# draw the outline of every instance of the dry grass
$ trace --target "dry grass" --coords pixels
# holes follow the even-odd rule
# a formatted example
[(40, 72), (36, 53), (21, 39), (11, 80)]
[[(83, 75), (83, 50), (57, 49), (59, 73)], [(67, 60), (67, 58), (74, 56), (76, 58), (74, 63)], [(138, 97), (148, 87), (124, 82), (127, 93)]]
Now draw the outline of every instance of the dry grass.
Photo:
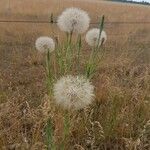
[[(110, 25), (106, 23), (105, 29), (108, 34), (108, 42), (104, 48), (106, 51), (105, 55), (101, 62), (97, 76), (92, 80), (96, 87), (96, 100), (92, 106), (76, 114), (71, 114), (72, 120), (72, 124), (69, 137), (66, 142), (65, 150), (81, 149), (92, 150), (92, 149), (103, 150), (147, 150), (150, 148), (149, 137), (149, 128), (144, 126), (150, 118), (150, 72), (149, 65), (150, 55), (149, 51), (150, 45), (150, 35), (149, 24), (125, 24), (121, 25), (115, 24)], [(55, 130), (54, 137), (56, 144), (60, 148), (61, 135), (63, 128), (63, 116), (58, 108), (54, 108), (54, 104), (48, 104), (48, 100), (45, 79), (45, 71), (43, 66), (44, 62), (43, 57), (36, 53), (34, 46), (35, 39), (41, 35), (49, 35), (61, 37), (63, 36), (55, 25), (45, 24), (33, 24), (9, 23), (11, 24), (1, 23), (0, 26), (0, 149), (9, 150), (13, 149), (18, 150), (30, 149), (33, 150), (37, 149), (41, 150), (46, 149), (45, 145), (45, 127), (47, 116), (51, 116)], [(8, 13), (7, 4), (7, 0), (0, 0), (0, 19), (31, 20), (48, 20), (52, 11), (55, 17), (65, 8), (72, 6), (80, 7), (88, 11), (94, 23), (104, 13), (106, 17), (106, 21), (127, 21), (140, 22), (149, 21), (150, 8), (145, 6), (118, 4), (107, 2), (96, 2), (90, 1), (88, 2), (76, 0), (41, 0), (25, 0), (21, 1), (17, 0), (13, 0), (11, 7), (11, 14)], [(89, 48), (85, 47), (84, 51), (89, 53)], [(145, 127), (146, 131), (144, 132)]]

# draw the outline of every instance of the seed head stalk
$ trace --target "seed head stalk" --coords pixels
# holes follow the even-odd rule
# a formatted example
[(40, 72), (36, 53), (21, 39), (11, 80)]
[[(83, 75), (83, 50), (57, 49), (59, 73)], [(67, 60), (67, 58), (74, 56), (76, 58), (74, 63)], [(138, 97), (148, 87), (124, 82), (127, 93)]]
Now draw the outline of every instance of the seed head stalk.
[(70, 119), (69, 115), (67, 111), (65, 111), (64, 116), (64, 122), (63, 123), (64, 127), (63, 132), (63, 139), (61, 147), (62, 147), (62, 150), (65, 150), (65, 147), (67, 139), (69, 135), (70, 127)]
[(71, 70), (72, 62), (73, 53), (72, 46), (73, 46), (72, 43), (73, 30), (69, 33), (67, 33), (67, 44), (65, 48), (66, 54), (66, 63), (65, 67), (67, 68), (65, 68), (66, 72), (69, 72)]
[(56, 150), (56, 147), (53, 140), (53, 134), (54, 130), (53, 132), (53, 127), (50, 117), (47, 122), (45, 131), (46, 133), (46, 139), (47, 149), (50, 150)]
[[(99, 36), (98, 41), (99, 41), (100, 41), (102, 30), (103, 32), (104, 24), (104, 20), (105, 18), (103, 14), (99, 27), (100, 31), (99, 29), (100, 33), (99, 31)], [(100, 48), (101, 44), (99, 44), (99, 42), (97, 44), (96, 50)]]
[(51, 96), (52, 92), (52, 85), (53, 79), (51, 69), (51, 58), (50, 60), (51, 55), (49, 49), (48, 49), (46, 57), (46, 63), (47, 77), (48, 90), (48, 94), (50, 94)]
[(59, 74), (62, 75), (63, 75), (65, 70), (65, 65), (64, 67), (65, 63), (64, 65), (63, 52), (63, 48), (58, 46), (56, 50), (56, 60), (59, 67)]
[(92, 52), (91, 52), (89, 60), (86, 66), (86, 76), (87, 78), (91, 78), (95, 72), (96, 70), (97, 60), (97, 56), (100, 50), (100, 48), (102, 44), (99, 43), (99, 42), (101, 38), (101, 34), (103, 30), (104, 26), (104, 19), (105, 19), (103, 14), (101, 21), (100, 20), (99, 30), (100, 28), (99, 33), (98, 41), (96, 45), (96, 47), (95, 45), (92, 49)]
[(81, 40), (81, 34), (79, 34), (77, 40), (77, 63), (79, 73), (80, 71), (80, 54), (82, 46), (82, 40), (81, 42), (82, 38)]

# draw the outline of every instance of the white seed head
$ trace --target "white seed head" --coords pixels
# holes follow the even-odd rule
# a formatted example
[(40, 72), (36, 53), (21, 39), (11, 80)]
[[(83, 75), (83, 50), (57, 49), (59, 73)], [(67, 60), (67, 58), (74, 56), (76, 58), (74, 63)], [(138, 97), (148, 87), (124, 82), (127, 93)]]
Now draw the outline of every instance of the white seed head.
[(63, 77), (54, 84), (54, 96), (56, 103), (62, 106), (63, 108), (68, 109), (72, 109), (76, 110), (81, 109), (85, 107), (91, 103), (93, 101), (94, 97), (94, 87), (90, 82), (90, 81), (82, 76), (66, 76), (64, 77)]
[(68, 8), (58, 17), (57, 24), (58, 26), (62, 31), (70, 33), (73, 32), (80, 34), (85, 32), (89, 27), (90, 19), (87, 13), (87, 12), (84, 11), (78, 8)]
[(100, 45), (105, 43), (107, 39), (107, 36), (105, 31), (103, 31), (101, 32), (101, 36), (99, 39), (100, 29), (96, 28), (92, 28), (94, 29), (89, 30), (86, 35), (85, 39), (88, 44), (88, 45), (92, 46), (96, 46), (99, 45), (100, 47)]
[(49, 49), (50, 52), (54, 51), (55, 47), (55, 44), (52, 38), (44, 36), (45, 37), (40, 37), (36, 40), (35, 45), (37, 50), (40, 52), (44, 53), (48, 51)]

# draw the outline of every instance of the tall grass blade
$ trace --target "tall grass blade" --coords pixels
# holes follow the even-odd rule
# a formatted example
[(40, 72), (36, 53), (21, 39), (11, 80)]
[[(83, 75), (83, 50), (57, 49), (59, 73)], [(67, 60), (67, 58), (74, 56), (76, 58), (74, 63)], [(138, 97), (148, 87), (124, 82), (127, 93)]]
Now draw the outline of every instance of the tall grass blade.
[(55, 150), (55, 146), (53, 142), (53, 127), (50, 117), (47, 122), (46, 129), (46, 139), (47, 143), (46, 141), (47, 145), (47, 149), (50, 150)]

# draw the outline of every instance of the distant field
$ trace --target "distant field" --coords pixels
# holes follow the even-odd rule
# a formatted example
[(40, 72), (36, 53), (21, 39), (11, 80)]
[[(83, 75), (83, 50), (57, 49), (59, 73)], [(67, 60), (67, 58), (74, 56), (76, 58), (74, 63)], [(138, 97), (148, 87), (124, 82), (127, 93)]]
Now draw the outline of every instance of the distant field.
[(14, 15), (25, 17), (26, 18), (32, 16), (39, 17), (43, 16), (47, 17), (51, 12), (55, 13), (56, 15), (60, 12), (65, 8), (70, 7), (79, 7), (89, 11), (92, 18), (93, 19), (98, 19), (96, 18), (100, 16), (98, 15), (104, 14), (107, 16), (107, 20), (112, 21), (117, 21), (121, 19), (122, 19), (122, 21), (126, 20), (131, 21), (141, 21), (149, 19), (149, 11), (150, 11), (148, 6), (138, 5), (133, 5), (121, 3), (92, 0), (49, 0), (43, 0), (42, 2), (39, 0), (31, 0), (33, 1), (27, 0), (18, 1), (16, 0), (10, 1), (9, 5), (8, 0), (1, 0), (0, 5), (1, 9), (0, 10), (1, 15), (4, 14), (4, 18), (6, 17), (5, 12), (6, 14), (9, 7), (10, 4), (11, 11), (12, 14), (15, 14), (11, 17), (17, 17)]
[[(135, 40), (135, 41), (140, 40), (145, 41), (149, 40), (150, 31), (149, 30), (149, 24), (141, 23), (144, 22), (150, 22), (149, 12), (150, 14), (150, 8), (146, 6), (134, 5), (125, 4), (108, 2), (104, 1), (81, 0), (43, 0), (42, 2), (39, 0), (24, 0), (20, 1), (16, 0), (10, 1), (10, 4), (5, 0), (0, 0), (0, 19), (3, 20), (44, 20), (49, 21), (51, 13), (53, 13), (55, 20), (57, 17), (64, 8), (71, 7), (79, 7), (89, 12), (91, 18), (91, 22), (99, 22), (99, 19), (104, 13), (106, 22), (140, 22), (139, 24), (111, 24), (106, 24), (105, 27), (111, 39), (115, 39), (115, 38), (120, 40), (120, 42), (126, 42), (127, 38), (131, 38)], [(1, 30), (0, 31), (0, 41), (5, 42), (16, 42), (20, 41), (26, 43), (28, 38), (28, 41), (34, 41), (36, 36), (42, 34), (48, 35), (53, 32), (49, 24), (38, 24), (16, 23), (18, 24), (12, 23), (0, 23)], [(98, 26), (97, 24), (93, 26)], [(53, 29), (56, 27), (54, 25)], [(14, 40), (18, 40), (18, 41), (12, 41)], [(10, 11), (8, 8), (10, 7)], [(14, 37), (18, 37), (16, 38), (14, 39)]]

